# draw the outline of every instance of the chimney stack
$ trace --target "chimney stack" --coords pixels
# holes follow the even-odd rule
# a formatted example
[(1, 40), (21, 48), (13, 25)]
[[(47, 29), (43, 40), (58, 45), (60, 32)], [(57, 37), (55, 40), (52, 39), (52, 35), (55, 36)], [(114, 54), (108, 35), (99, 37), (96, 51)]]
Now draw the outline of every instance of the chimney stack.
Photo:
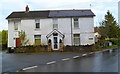
[(26, 12), (29, 12), (29, 8), (27, 4), (26, 8)]

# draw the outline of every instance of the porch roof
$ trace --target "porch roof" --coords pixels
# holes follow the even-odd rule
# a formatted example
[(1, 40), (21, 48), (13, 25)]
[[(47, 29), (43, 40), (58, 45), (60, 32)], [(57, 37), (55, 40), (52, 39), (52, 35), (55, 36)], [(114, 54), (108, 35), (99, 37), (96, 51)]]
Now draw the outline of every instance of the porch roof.
[(65, 37), (64, 34), (63, 34), (59, 31), (56, 29), (53, 30), (53, 31), (49, 33), (46, 37), (48, 38), (54, 33), (58, 33), (63, 39)]

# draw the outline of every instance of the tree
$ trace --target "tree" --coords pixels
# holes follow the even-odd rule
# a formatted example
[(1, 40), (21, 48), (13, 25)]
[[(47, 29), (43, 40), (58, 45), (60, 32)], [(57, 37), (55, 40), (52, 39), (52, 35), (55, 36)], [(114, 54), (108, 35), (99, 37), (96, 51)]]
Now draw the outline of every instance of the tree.
[(3, 30), (2, 33), (2, 44), (7, 44), (8, 40), (8, 31), (7, 30)]
[(6, 30), (2, 30), (2, 32), (0, 34), (1, 34), (0, 37), (1, 37), (2, 49), (3, 50), (7, 49), (8, 36), (8, 31)]
[(119, 35), (118, 36), (119, 32), (118, 34), (119, 29), (118, 25), (113, 15), (108, 11), (107, 10), (107, 14), (106, 14), (104, 19), (100, 24), (100, 25), (99, 29), (100, 27), (99, 31), (100, 29), (99, 33), (101, 34), (102, 38), (117, 38)]
[(0, 30), (0, 44), (2, 44), (2, 32)]
[(22, 31), (20, 32), (19, 33), (19, 37), (21, 41), (22, 46), (24, 46), (28, 44), (29, 42), (29, 41), (26, 37), (25, 31), (20, 30)]

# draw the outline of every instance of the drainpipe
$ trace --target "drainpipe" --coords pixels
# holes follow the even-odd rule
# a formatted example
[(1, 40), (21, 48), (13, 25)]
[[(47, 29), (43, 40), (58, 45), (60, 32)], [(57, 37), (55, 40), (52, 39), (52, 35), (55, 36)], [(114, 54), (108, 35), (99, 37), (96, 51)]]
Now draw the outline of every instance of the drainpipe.
[(71, 18), (71, 43), (73, 46), (73, 35), (72, 24), (72, 16)]

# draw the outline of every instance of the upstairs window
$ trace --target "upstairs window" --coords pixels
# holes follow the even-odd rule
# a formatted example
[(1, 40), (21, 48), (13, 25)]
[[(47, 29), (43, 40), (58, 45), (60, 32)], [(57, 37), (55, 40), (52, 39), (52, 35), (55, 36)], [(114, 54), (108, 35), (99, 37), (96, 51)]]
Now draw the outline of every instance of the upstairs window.
[(80, 34), (74, 34), (74, 45), (80, 45)]
[(18, 30), (18, 21), (14, 21), (14, 30)]
[(35, 45), (40, 45), (41, 43), (41, 35), (34, 35), (35, 43)]
[(74, 18), (74, 28), (79, 28), (79, 22), (78, 18)]
[(53, 20), (53, 29), (58, 29), (58, 20), (59, 19), (55, 18)]
[(40, 19), (36, 19), (35, 22), (35, 28), (38, 29), (40, 28)]

